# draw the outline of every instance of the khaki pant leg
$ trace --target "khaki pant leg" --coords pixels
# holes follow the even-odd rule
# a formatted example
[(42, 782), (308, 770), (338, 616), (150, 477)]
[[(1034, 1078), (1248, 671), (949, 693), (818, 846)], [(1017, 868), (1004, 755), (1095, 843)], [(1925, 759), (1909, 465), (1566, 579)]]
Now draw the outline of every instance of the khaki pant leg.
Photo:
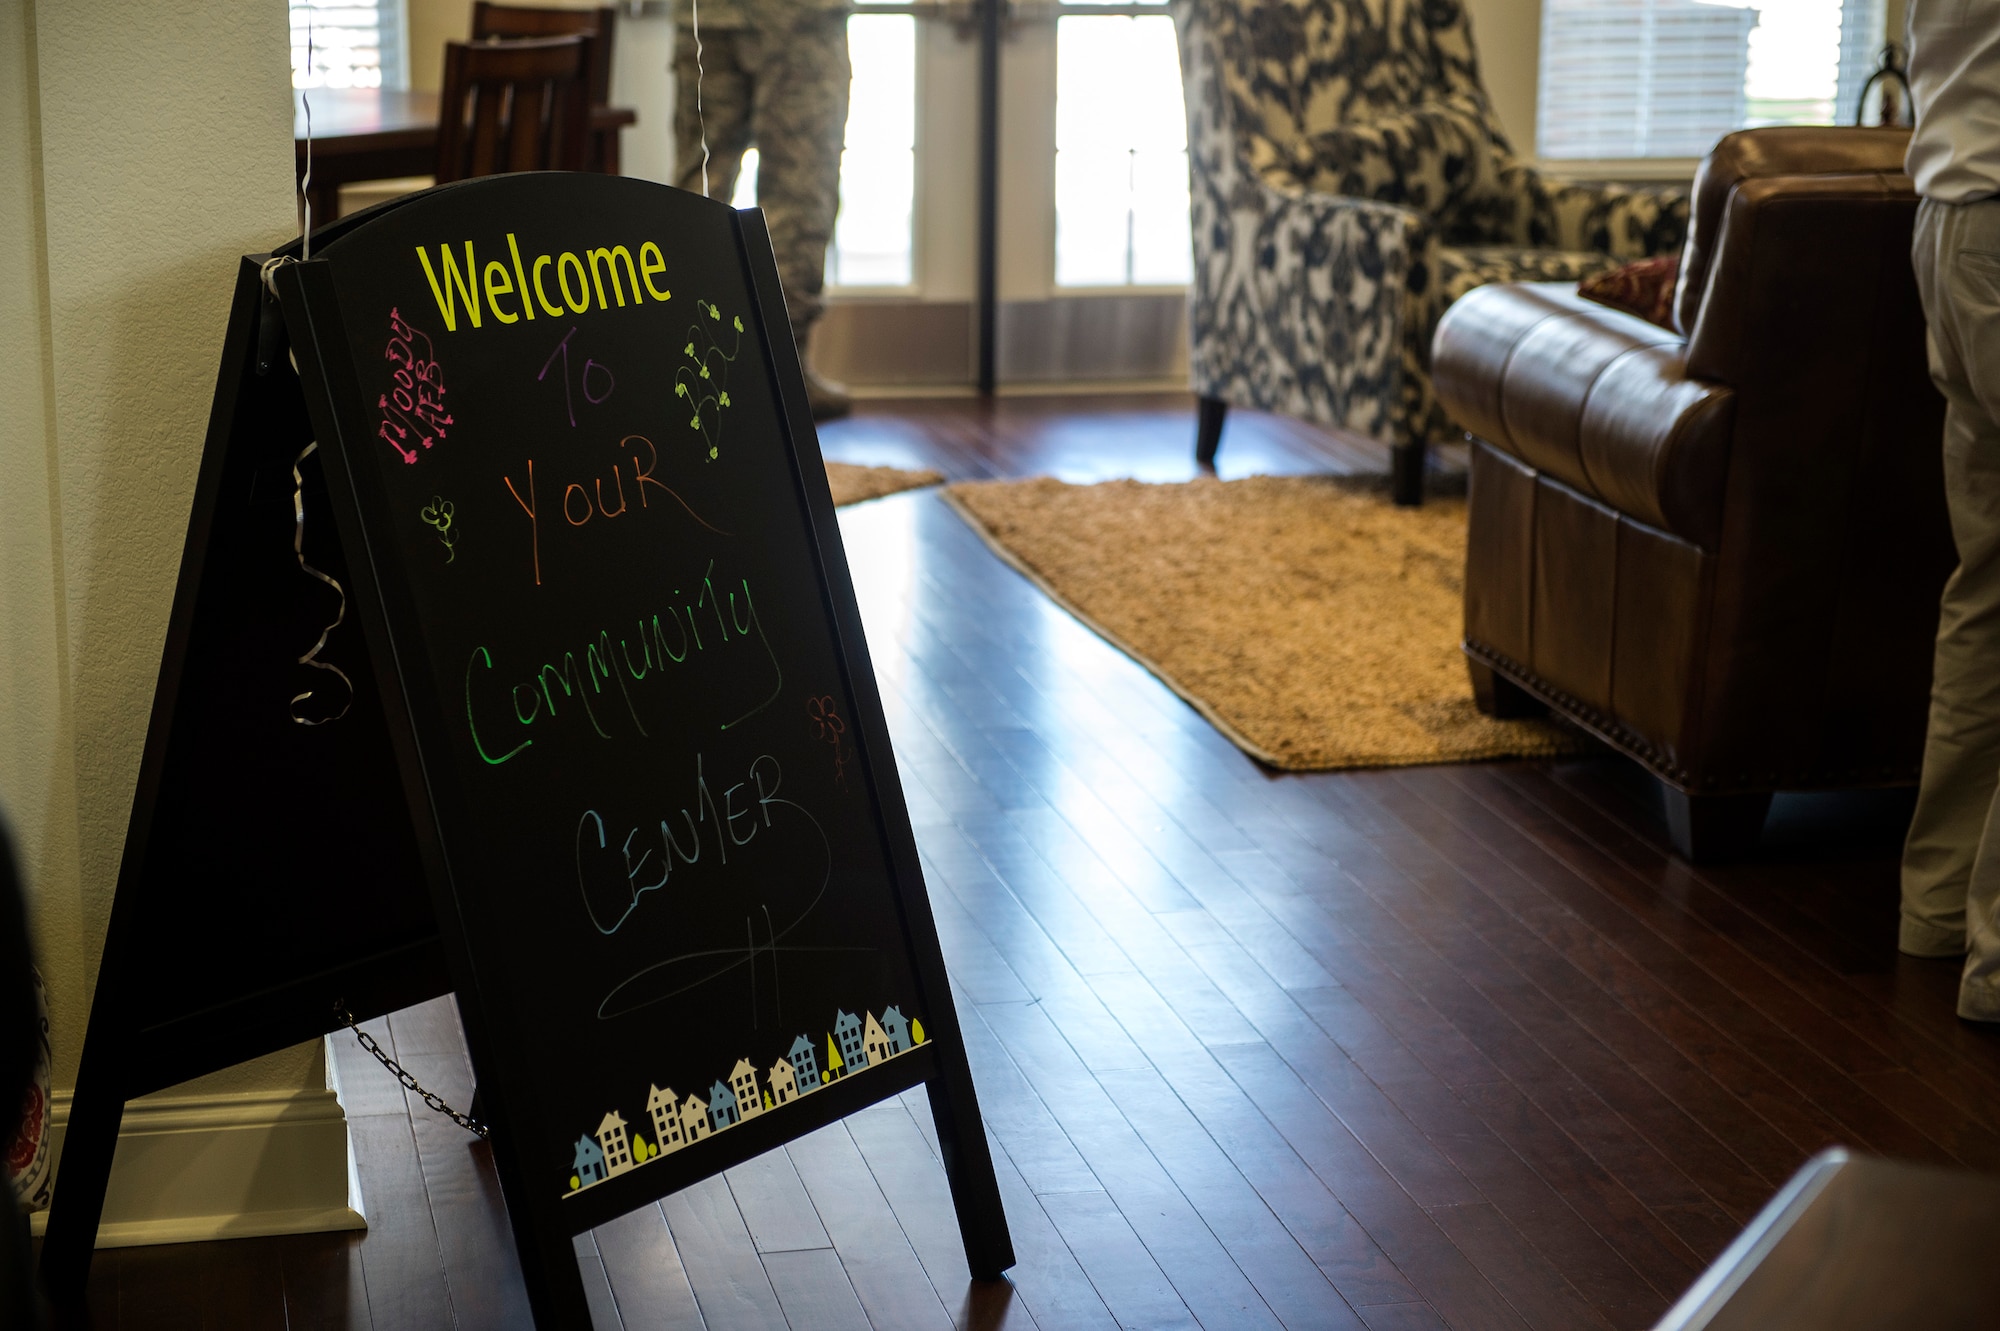
[(754, 135), (759, 152), (758, 203), (766, 214), (793, 332), (801, 344), (821, 312), (826, 252), (838, 212), (840, 170), (851, 78), (844, 13), (818, 7), (795, 9), (760, 32), (754, 67)]
[(733, 197), (744, 154), (752, 142), (753, 83), (742, 59), (747, 35), (742, 29), (703, 27), (698, 67), (696, 42), (692, 30), (684, 24), (676, 32), (675, 64), (676, 84), (676, 185), (691, 192), (702, 192), (704, 133), (708, 151), (707, 172), (708, 196), (726, 201)]
[(1948, 402), (1943, 449), (1948, 508), (1960, 565), (1946, 585), (1941, 607), (1928, 739), (1917, 809), (1903, 856), (1901, 948), (1916, 955), (1950, 955), (1971, 946), (1961, 1006), (1979, 988), (1997, 1017), (2000, 1011), (2000, 813), (1994, 796), (2000, 785), (2000, 202), (1947, 206), (1926, 201), (1919, 212), (1913, 256), (1927, 317), (1931, 375)]

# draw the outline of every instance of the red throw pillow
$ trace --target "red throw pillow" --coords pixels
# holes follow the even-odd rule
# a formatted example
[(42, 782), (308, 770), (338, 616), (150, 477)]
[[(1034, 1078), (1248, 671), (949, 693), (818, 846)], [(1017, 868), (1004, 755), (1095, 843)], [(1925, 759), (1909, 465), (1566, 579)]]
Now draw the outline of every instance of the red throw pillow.
[(1644, 259), (1586, 279), (1578, 285), (1578, 293), (1586, 298), (1633, 314), (1659, 326), (1673, 330), (1672, 306), (1678, 276), (1679, 258), (1678, 254)]

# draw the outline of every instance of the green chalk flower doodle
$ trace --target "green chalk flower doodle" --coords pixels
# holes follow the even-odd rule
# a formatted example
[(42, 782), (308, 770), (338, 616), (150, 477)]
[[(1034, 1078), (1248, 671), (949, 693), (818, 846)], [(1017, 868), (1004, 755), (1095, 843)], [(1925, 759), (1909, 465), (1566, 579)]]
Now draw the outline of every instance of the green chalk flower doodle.
[[(740, 317), (731, 318), (735, 336), (728, 349), (699, 321), (690, 326), (682, 353), (687, 361), (676, 370), (675, 395), (687, 400), (694, 409), (688, 426), (700, 434), (710, 461), (719, 459), (725, 411), (733, 405), (726, 387), (730, 369), (740, 353), (745, 328)], [(713, 324), (721, 322), (721, 312), (714, 303), (697, 299), (697, 305)], [(704, 408), (711, 409), (704, 418)]]

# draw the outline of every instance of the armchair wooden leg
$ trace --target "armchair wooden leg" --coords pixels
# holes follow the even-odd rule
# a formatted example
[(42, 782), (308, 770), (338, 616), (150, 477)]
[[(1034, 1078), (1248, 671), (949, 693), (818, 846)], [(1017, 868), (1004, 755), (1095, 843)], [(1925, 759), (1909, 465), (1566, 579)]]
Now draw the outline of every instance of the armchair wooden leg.
[(1547, 706), (1530, 693), (1482, 662), (1468, 658), (1467, 663), (1478, 710), (1483, 714), (1498, 719), (1514, 719), (1545, 715)]
[(1394, 503), (1400, 506), (1420, 506), (1423, 502), (1426, 465), (1426, 445), (1423, 440), (1391, 446), (1391, 459), (1392, 496)]
[(1213, 468), (1228, 405), (1220, 399), (1203, 396), (1197, 399), (1197, 429), (1195, 456), (1197, 464), (1204, 468)]
[(1756, 848), (1772, 798), (1771, 793), (1712, 796), (1691, 795), (1662, 783), (1669, 834), (1675, 853), (1692, 863), (1712, 863), (1741, 856)]

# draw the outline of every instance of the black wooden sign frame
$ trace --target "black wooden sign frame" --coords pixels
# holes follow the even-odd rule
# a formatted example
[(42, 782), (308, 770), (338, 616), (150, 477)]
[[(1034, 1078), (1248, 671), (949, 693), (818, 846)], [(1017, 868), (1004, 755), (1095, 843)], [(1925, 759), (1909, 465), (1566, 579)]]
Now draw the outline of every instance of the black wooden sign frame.
[[(877, 816), (905, 958), (931, 1038), (856, 1077), (832, 1081), (774, 1114), (745, 1117), (726, 1132), (561, 1197), (523, 1160), (527, 1141), (543, 1132), (533, 1091), (551, 1056), (522, 1039), (522, 1018), (455, 880), (448, 828), (468, 826), (468, 796), (442, 755), (445, 724), (433, 692), (413, 686), (424, 630), (397, 544), (383, 533), (390, 501), (372, 457), (379, 422), (358, 379), (334, 275), (325, 261), (283, 262), (271, 274), (298, 375), (271, 368), (278, 324), (254, 256), (243, 263), (140, 780), (44, 1256), (44, 1273), (58, 1294), (82, 1289), (124, 1101), (337, 1027), (332, 1005), (344, 1002), (361, 1019), (455, 989), (534, 1315), (544, 1328), (590, 1324), (573, 1236), (919, 1083), (927, 1086), (971, 1273), (993, 1279), (1015, 1261), (978, 1107), (762, 214), (728, 214), (751, 300), (749, 333), (762, 348), (836, 658), (844, 676), (858, 765)], [(220, 981), (222, 1002), (160, 1021), (152, 999), (175, 960), (157, 955), (153, 933), (168, 901), (190, 888), (174, 849), (218, 828), (173, 800), (192, 768), (227, 770), (241, 757), (211, 733), (229, 689), (204, 683), (243, 634), (298, 638), (257, 624), (270, 602), (245, 577), (240, 497), (307, 439), (317, 439), (339, 548), (317, 557), (341, 577), (370, 662), (370, 681), (357, 681), (355, 714), (336, 725), (234, 741), (287, 750), (273, 759), (289, 769), (319, 761), (325, 790), (288, 789), (268, 811), (273, 842), (308, 856), (347, 817), (394, 823), (390, 846), (362, 846), (373, 872), (303, 920), (323, 926), (332, 954), (303, 976)], [(363, 785), (400, 793), (403, 809), (390, 819), (356, 792)], [(401, 200), (323, 231), (320, 244), (401, 206)], [(265, 969), (285, 970), (284, 943), (263, 938)], [(432, 927), (411, 913), (418, 880), (427, 885)], [(338, 744), (356, 755), (331, 769), (317, 750)], [(384, 908), (401, 931), (370, 930)], [(227, 958), (235, 939), (220, 937), (213, 954)], [(247, 761), (244, 785), (259, 781), (259, 763)], [(355, 869), (336, 854), (329, 874)], [(169, 813), (196, 826), (165, 828)]]

